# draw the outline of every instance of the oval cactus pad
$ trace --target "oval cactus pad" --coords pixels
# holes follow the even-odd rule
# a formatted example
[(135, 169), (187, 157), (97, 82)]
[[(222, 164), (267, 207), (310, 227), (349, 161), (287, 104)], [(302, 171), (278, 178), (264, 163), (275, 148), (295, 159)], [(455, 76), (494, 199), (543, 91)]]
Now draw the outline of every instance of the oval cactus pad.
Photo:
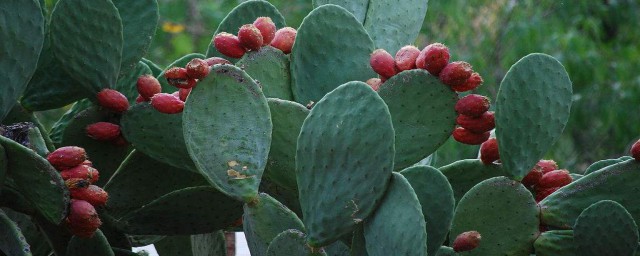
[(352, 230), (354, 226), (370, 215), (384, 195), (393, 168), (394, 144), (394, 132), (388, 108), (381, 98), (364, 82), (350, 82), (340, 86), (328, 94), (315, 105), (304, 122), (297, 143), (296, 163), (297, 181), (305, 226), (308, 232), (307, 242), (314, 247), (327, 246)]
[(606, 256), (629, 255), (635, 255), (638, 245), (638, 228), (634, 220), (624, 207), (615, 201), (608, 200), (604, 200), (593, 204), (584, 210), (577, 219), (574, 228), (574, 240), (576, 248), (576, 254), (584, 256)]

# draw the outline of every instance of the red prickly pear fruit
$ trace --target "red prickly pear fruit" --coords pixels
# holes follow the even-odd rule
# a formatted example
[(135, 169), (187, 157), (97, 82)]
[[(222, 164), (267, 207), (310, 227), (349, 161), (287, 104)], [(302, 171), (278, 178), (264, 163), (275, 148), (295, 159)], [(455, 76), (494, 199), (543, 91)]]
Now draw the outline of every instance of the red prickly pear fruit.
[(458, 235), (454, 241), (452, 247), (455, 252), (461, 252), (473, 250), (479, 246), (481, 239), (481, 235), (479, 232), (475, 231), (468, 231)]
[(488, 165), (500, 159), (500, 157), (498, 147), (498, 143), (496, 138), (491, 138), (481, 144), (480, 151), (480, 158), (483, 163)]
[(188, 88), (190, 89), (179, 89), (178, 94), (179, 99), (182, 101), (186, 101), (186, 100), (190, 93), (192, 89), (193, 88)]
[(259, 30), (261, 35), (262, 35), (263, 41), (263, 45), (269, 45), (274, 38), (275, 37), (276, 29), (277, 29), (275, 24), (270, 17), (259, 17), (254, 21), (253, 25)]
[(147, 100), (155, 94), (160, 93), (162, 89), (160, 83), (154, 76), (150, 75), (144, 75), (139, 77), (136, 84), (138, 93), (143, 99)]
[(427, 46), (421, 51), (416, 60), (416, 67), (418, 68), (427, 70), (431, 75), (438, 76), (442, 70), (449, 62), (450, 57), (449, 50), (446, 46), (440, 43), (434, 43)]
[(495, 121), (494, 112), (488, 111), (483, 113), (480, 117), (472, 117), (465, 115), (459, 115), (456, 119), (456, 123), (462, 127), (472, 132), (477, 133), (483, 133), (491, 130), (495, 128)]
[(637, 140), (632, 146), (630, 150), (630, 153), (633, 158), (637, 161), (640, 161), (640, 140)]
[(88, 202), (81, 200), (71, 199), (69, 214), (67, 218), (67, 222), (73, 234), (84, 237), (91, 237), (96, 230), (100, 227), (102, 223), (94, 207)]
[(125, 111), (129, 108), (129, 103), (127, 98), (121, 93), (115, 90), (111, 89), (104, 89), (97, 94), (97, 98), (99, 105), (109, 110), (117, 113), (121, 113)]
[(86, 132), (89, 137), (96, 140), (101, 141), (110, 141), (116, 139), (121, 133), (119, 125), (111, 123), (105, 122), (100, 122), (91, 124), (86, 127)]
[(222, 64), (232, 64), (231, 62), (223, 58), (217, 57), (212, 57), (205, 60), (207, 64), (211, 67), (215, 65)]
[(387, 78), (391, 77), (397, 73), (395, 66), (395, 61), (389, 53), (383, 49), (377, 49), (371, 54), (370, 59), (370, 64), (373, 70), (380, 75)]
[(416, 47), (411, 45), (408, 45), (403, 47), (396, 53), (395, 58), (395, 65), (399, 72), (406, 70), (416, 69), (416, 60), (419, 54), (420, 54), (420, 50)]
[(464, 128), (460, 127), (457, 127), (453, 132), (453, 136), (455, 140), (461, 143), (471, 145), (479, 145), (488, 140), (490, 136), (490, 133), (488, 132), (477, 134), (469, 131)]
[(540, 169), (541, 170), (543, 174), (556, 170), (559, 168), (557, 164), (554, 160), (540, 160), (536, 165), (534, 168), (536, 169)]
[(378, 91), (383, 82), (382, 81), (381, 79), (377, 78), (371, 78), (366, 81), (366, 82), (374, 91)]
[(192, 78), (190, 78), (187, 72), (186, 68), (177, 67), (173, 67), (165, 72), (165, 76), (169, 84), (178, 88), (191, 88), (195, 86), (196, 84), (196, 80)]
[(89, 180), (82, 178), (70, 178), (66, 180), (65, 179), (65, 184), (69, 189), (80, 188), (88, 187), (91, 183)]
[(560, 189), (562, 187), (553, 187), (551, 188), (546, 188), (536, 189), (535, 201), (538, 203), (547, 197), (551, 194)]
[(455, 110), (461, 115), (464, 115), (472, 117), (481, 117), (483, 113), (487, 112), (490, 106), (490, 100), (486, 97), (481, 95), (475, 94), (470, 94), (458, 100), (455, 106)]
[(210, 71), (210, 67), (206, 61), (202, 59), (198, 58), (194, 58), (186, 65), (186, 69), (188, 77), (192, 79), (202, 79), (206, 77), (209, 73)]
[(93, 166), (91, 161), (90, 160), (86, 160), (82, 162), (82, 165), (85, 165), (91, 167)]
[(466, 81), (466, 82), (458, 86), (453, 86), (451, 87), (454, 91), (459, 92), (463, 92), (472, 90), (476, 88), (482, 84), (483, 80), (481, 76), (476, 72), (475, 72), (471, 74), (471, 75)]
[(143, 95), (138, 95), (135, 101), (137, 103), (141, 103), (147, 101), (149, 100), (147, 99), (146, 99), (143, 97), (141, 96)]
[(273, 39), (270, 44), (271, 46), (276, 48), (282, 51), (283, 53), (288, 54), (291, 52), (296, 37), (297, 31), (293, 28), (289, 27), (285, 27), (276, 31), (275, 35)]
[(105, 205), (108, 199), (108, 193), (100, 187), (94, 185), (90, 185), (85, 188), (76, 188), (70, 190), (70, 194), (71, 198), (86, 201), (95, 207), (101, 206)]
[(213, 40), (214, 46), (219, 52), (228, 57), (233, 58), (240, 58), (246, 53), (246, 49), (242, 45), (238, 37), (232, 34), (224, 32), (222, 32), (215, 36)]
[(528, 188), (532, 188), (537, 185), (544, 174), (541, 169), (534, 168), (523, 178), (521, 182), (524, 186)]
[(561, 187), (570, 184), (573, 180), (570, 175), (569, 171), (562, 169), (564, 170), (555, 170), (544, 174), (539, 181), (537, 185), (538, 188), (544, 188)]
[(58, 170), (63, 170), (71, 168), (81, 164), (87, 159), (86, 151), (83, 148), (74, 146), (66, 146), (57, 149), (49, 154), (47, 158), (50, 164)]
[(238, 34), (238, 38), (242, 45), (244, 47), (249, 50), (256, 51), (260, 49), (263, 44), (263, 38), (261, 34), (261, 31), (252, 24), (244, 24), (239, 30)]
[(90, 166), (84, 165), (79, 165), (77, 166), (60, 172), (60, 174), (63, 180), (68, 180), (73, 178), (78, 179), (83, 179), (88, 181), (91, 183), (95, 183), (99, 178), (99, 172), (94, 168)]
[(440, 80), (446, 85), (453, 87), (463, 85), (471, 76), (473, 72), (472, 67), (469, 63), (462, 61), (458, 61), (447, 64), (442, 70), (439, 75)]
[(151, 105), (158, 111), (162, 113), (169, 114), (174, 114), (182, 112), (184, 107), (184, 102), (179, 99), (178, 97), (171, 94), (164, 93), (160, 93), (155, 95), (151, 98)]

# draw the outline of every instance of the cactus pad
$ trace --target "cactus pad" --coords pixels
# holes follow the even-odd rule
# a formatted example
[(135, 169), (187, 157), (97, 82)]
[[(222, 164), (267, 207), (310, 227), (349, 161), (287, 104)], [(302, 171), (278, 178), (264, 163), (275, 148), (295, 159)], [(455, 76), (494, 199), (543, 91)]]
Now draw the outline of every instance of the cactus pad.
[(414, 43), (421, 29), (425, 16), (427, 12), (428, 0), (405, 0), (399, 1), (377, 0), (369, 0), (364, 27), (371, 36), (377, 48), (382, 48), (393, 54), (403, 46)]
[(82, 238), (75, 236), (72, 237), (67, 247), (67, 256), (81, 256), (92, 255), (111, 256), (115, 256), (115, 255), (102, 231), (98, 229), (95, 233), (92, 238)]
[(258, 85), (244, 72), (235, 66), (227, 65), (215, 65), (208, 77), (199, 82), (198, 86), (193, 89), (185, 105), (183, 116), (183, 128), (188, 151), (198, 168), (210, 182), (224, 193), (242, 201), (248, 201), (257, 196), (259, 184), (266, 164), (271, 142), (272, 126), (269, 109), (267, 101)]
[(359, 23), (363, 24), (365, 20), (367, 12), (367, 8), (370, 0), (312, 0), (314, 8), (316, 8), (322, 5), (328, 4), (332, 4), (340, 6), (344, 8), (350, 12), (355, 16)]
[(475, 230), (481, 234), (482, 240), (477, 248), (468, 252), (468, 255), (528, 255), (534, 241), (538, 235), (539, 219), (539, 211), (532, 195), (522, 184), (505, 177), (494, 177), (479, 183), (466, 193), (457, 206), (449, 238), (453, 242), (457, 236), (463, 232)]
[(591, 205), (581, 213), (576, 221), (574, 228), (574, 238), (577, 255), (592, 256), (598, 256), (635, 255), (638, 244), (638, 228), (632, 217), (623, 206), (614, 201), (604, 200)]
[(8, 255), (17, 256), (32, 256), (30, 247), (20, 229), (14, 221), (12, 220), (0, 209), (0, 253), (4, 253)]
[(138, 0), (134, 1), (124, 0), (111, 0), (117, 9), (122, 20), (122, 24), (123, 28), (122, 32), (124, 41), (122, 53), (122, 57), (120, 69), (121, 75), (126, 73), (136, 65), (146, 53), (156, 32), (159, 16), (159, 9), (157, 0)]
[(468, 159), (464, 160), (461, 160), (439, 168), (442, 173), (446, 176), (453, 190), (455, 201), (459, 202), (462, 197), (474, 186), (484, 180), (495, 177), (508, 175), (508, 173), (502, 169), (500, 165), (485, 165), (478, 159)]
[(283, 255), (296, 256), (327, 256), (323, 249), (312, 248), (305, 244), (305, 234), (297, 230), (291, 229), (282, 232), (275, 237), (271, 242), (266, 255), (269, 256), (279, 256)]
[(212, 233), (200, 234), (195, 235), (191, 235), (191, 246), (193, 255), (202, 256), (227, 256), (227, 250), (225, 237), (225, 233), (221, 230)]
[(291, 89), (291, 79), (289, 67), (289, 58), (284, 53), (277, 49), (269, 46), (266, 46), (257, 51), (251, 51), (244, 55), (235, 65), (241, 68), (255, 80), (261, 87), (266, 98), (277, 98), (287, 100), (293, 100), (293, 97)]
[(495, 113), (496, 131), (500, 152), (501, 161), (505, 167), (515, 179), (520, 180), (526, 175), (553, 145), (556, 140), (561, 134), (568, 120), (572, 99), (572, 85), (567, 73), (562, 65), (555, 59), (548, 55), (535, 53), (525, 56), (512, 66), (503, 79), (497, 96)]
[(305, 120), (297, 142), (296, 164), (297, 180), (305, 226), (308, 232), (308, 243), (314, 247), (325, 246), (351, 231), (353, 227), (371, 214), (384, 195), (393, 167), (394, 143), (394, 132), (388, 108), (381, 98), (364, 82), (350, 82), (340, 86), (328, 94), (314, 106), (309, 115)]
[(542, 233), (536, 240), (534, 243), (534, 247), (536, 256), (555, 256), (559, 255), (566, 256), (577, 256), (575, 252), (574, 245), (573, 230), (551, 230)]
[(587, 175), (591, 173), (611, 165), (626, 161), (627, 160), (632, 159), (632, 158), (628, 156), (624, 156), (619, 158), (613, 159), (606, 159), (598, 161), (592, 164), (584, 171), (584, 175)]

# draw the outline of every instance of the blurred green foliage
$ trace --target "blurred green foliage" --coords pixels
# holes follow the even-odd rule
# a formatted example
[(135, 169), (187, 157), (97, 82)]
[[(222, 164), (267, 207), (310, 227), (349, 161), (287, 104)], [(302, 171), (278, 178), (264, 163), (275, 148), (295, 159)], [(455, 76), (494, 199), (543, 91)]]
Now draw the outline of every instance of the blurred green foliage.
[[(640, 22), (640, 3), (636, 0), (599, 0), (577, 1), (536, 0), (431, 0), (421, 34), (414, 44), (421, 48), (432, 42), (442, 42), (450, 48), (453, 60), (464, 60), (472, 64), (475, 70), (483, 76), (485, 83), (475, 92), (495, 98), (500, 81), (510, 66), (528, 53), (541, 52), (554, 56), (564, 64), (573, 82), (575, 96), (569, 123), (563, 135), (546, 157), (556, 159), (561, 167), (580, 173), (591, 163), (598, 160), (627, 154), (630, 145), (640, 134), (640, 48), (640, 31), (637, 26)], [(147, 58), (164, 67), (177, 58), (191, 52), (205, 52), (219, 23), (232, 8), (244, 1), (236, 0), (159, 0), (161, 16), (157, 32)], [(297, 28), (311, 8), (311, 0), (268, 0), (286, 16), (288, 26)], [(439, 151), (435, 166), (440, 166), (462, 158), (476, 158), (478, 147), (462, 145), (450, 139)], [(49, 125), (62, 111), (48, 111), (39, 117)], [(50, 9), (56, 0), (47, 0), (47, 5)]]

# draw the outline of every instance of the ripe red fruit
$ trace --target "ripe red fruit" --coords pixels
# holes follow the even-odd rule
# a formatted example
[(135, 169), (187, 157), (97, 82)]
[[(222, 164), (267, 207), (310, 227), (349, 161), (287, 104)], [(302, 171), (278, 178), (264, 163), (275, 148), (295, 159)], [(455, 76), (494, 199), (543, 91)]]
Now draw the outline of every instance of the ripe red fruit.
[(470, 94), (458, 100), (455, 106), (455, 109), (460, 115), (464, 115), (472, 117), (479, 117), (489, 109), (490, 105), (490, 100), (486, 97), (481, 95), (475, 94)]
[(481, 144), (480, 151), (480, 157), (481, 161), (485, 164), (490, 164), (500, 159), (500, 157), (498, 147), (498, 143), (496, 138), (491, 138)]
[(74, 146), (67, 146), (56, 149), (47, 156), (47, 159), (51, 165), (55, 167), (58, 170), (63, 170), (74, 167), (83, 163), (87, 158), (86, 152), (83, 148)]
[(210, 67), (219, 64), (232, 64), (231, 62), (223, 58), (217, 57), (212, 57), (205, 60)]
[(70, 189), (71, 198), (86, 201), (95, 207), (100, 206), (104, 206), (108, 199), (108, 193), (100, 187), (94, 185), (90, 185), (84, 188), (80, 188)]
[(102, 223), (94, 207), (90, 203), (86, 202), (87, 201), (71, 199), (69, 214), (67, 218), (67, 222), (73, 234), (78, 236), (85, 237), (92, 237), (95, 231), (100, 227)]
[(539, 169), (541, 170), (543, 174), (556, 170), (559, 168), (557, 164), (554, 160), (540, 160), (536, 165), (534, 168)]
[(406, 70), (416, 69), (416, 60), (419, 54), (420, 54), (420, 50), (416, 47), (411, 45), (408, 45), (403, 47), (396, 53), (395, 58), (395, 65), (399, 72)]
[(389, 53), (383, 49), (377, 49), (371, 54), (370, 59), (370, 64), (373, 70), (380, 75), (387, 78), (391, 77), (397, 73), (395, 66), (395, 61)]
[(543, 175), (543, 174), (542, 170), (535, 168), (534, 168), (522, 179), (521, 183), (526, 187), (531, 188), (537, 185), (540, 179)]
[(140, 103), (142, 102), (149, 101), (140, 95), (138, 95), (135, 101), (136, 103)]
[(366, 81), (366, 83), (370, 86), (371, 86), (374, 91), (378, 91), (383, 82), (382, 81), (381, 79), (377, 78), (371, 78)]
[(191, 88), (195, 86), (196, 84), (196, 80), (192, 78), (190, 78), (187, 72), (186, 68), (177, 67), (173, 67), (166, 71), (164, 75), (167, 80), (169, 84), (178, 88)]
[(160, 83), (154, 76), (150, 75), (143, 75), (138, 78), (136, 85), (137, 87), (137, 91), (139, 92), (140, 96), (146, 100), (147, 100), (155, 94), (160, 93), (162, 89)]
[(465, 115), (459, 115), (456, 119), (456, 123), (462, 127), (472, 132), (477, 133), (483, 133), (491, 130), (495, 128), (495, 121), (494, 112), (488, 111), (483, 113), (480, 117), (473, 117)]
[(210, 71), (210, 67), (206, 61), (202, 59), (198, 58), (193, 58), (186, 66), (186, 71), (189, 78), (194, 79), (202, 79), (208, 75)]
[(193, 88), (188, 88), (190, 89), (179, 89), (178, 94), (180, 100), (182, 101), (186, 101), (186, 100), (192, 89)]
[(484, 142), (488, 140), (490, 133), (488, 132), (478, 134), (470, 132), (464, 128), (460, 127), (457, 127), (453, 132), (453, 136), (455, 140), (461, 143), (471, 145), (479, 145)]
[(466, 81), (466, 82), (458, 86), (452, 86), (452, 89), (457, 92), (463, 92), (475, 89), (483, 83), (483, 80), (481, 76), (476, 72), (475, 72), (471, 74), (471, 75)]
[(554, 187), (550, 188), (536, 189), (535, 198), (536, 202), (540, 202), (551, 194), (560, 189), (562, 187)]
[(288, 54), (291, 52), (293, 45), (294, 44), (297, 32), (294, 28), (289, 27), (285, 27), (280, 29), (276, 31), (274, 38), (270, 44), (272, 46), (282, 51), (283, 53)]
[(89, 181), (90, 183), (94, 183), (98, 181), (99, 177), (99, 173), (97, 169), (83, 164), (60, 172), (60, 174), (63, 180), (76, 179), (83, 179)]
[(155, 95), (151, 99), (151, 105), (158, 111), (162, 113), (169, 114), (174, 114), (182, 112), (184, 107), (184, 102), (177, 97), (171, 94), (164, 93), (160, 93)]
[(416, 60), (416, 67), (422, 69), (426, 69), (431, 75), (438, 76), (442, 70), (448, 63), (450, 58), (449, 49), (444, 45), (440, 43), (434, 43), (425, 47), (420, 53)]
[(224, 32), (222, 32), (215, 36), (213, 40), (214, 46), (218, 51), (226, 56), (233, 58), (240, 58), (246, 53), (246, 49), (242, 45), (240, 41), (237, 36)]
[(244, 24), (239, 30), (238, 34), (238, 38), (241, 43), (245, 48), (249, 50), (256, 51), (260, 49), (263, 44), (263, 39), (260, 30), (252, 24)]
[(452, 247), (455, 252), (460, 252), (469, 251), (474, 249), (478, 247), (481, 240), (481, 236), (479, 232), (475, 231), (468, 231), (458, 235), (454, 241)]
[(540, 180), (537, 186), (539, 188), (544, 188), (561, 187), (566, 185), (572, 182), (572, 178), (570, 175), (569, 171), (565, 170), (555, 170), (544, 174)]
[(447, 64), (442, 70), (439, 75), (440, 80), (445, 84), (452, 87), (463, 85), (471, 76), (473, 72), (472, 67), (469, 63), (462, 61), (458, 61)]
[(637, 161), (640, 161), (640, 140), (637, 140), (632, 146), (630, 150), (630, 153), (633, 158)]
[(127, 98), (121, 93), (115, 90), (111, 89), (104, 89), (97, 94), (97, 98), (99, 105), (109, 110), (117, 113), (121, 113), (125, 111), (129, 108), (129, 103)]
[(263, 45), (269, 45), (274, 38), (275, 36), (276, 30), (276, 26), (275, 24), (270, 17), (259, 17), (254, 21), (253, 25), (259, 30), (261, 35), (262, 35), (263, 41)]
[(99, 123), (94, 123), (87, 126), (86, 129), (87, 136), (93, 139), (100, 141), (109, 141), (117, 138), (120, 134), (120, 126), (112, 123), (104, 122), (97, 122)]

